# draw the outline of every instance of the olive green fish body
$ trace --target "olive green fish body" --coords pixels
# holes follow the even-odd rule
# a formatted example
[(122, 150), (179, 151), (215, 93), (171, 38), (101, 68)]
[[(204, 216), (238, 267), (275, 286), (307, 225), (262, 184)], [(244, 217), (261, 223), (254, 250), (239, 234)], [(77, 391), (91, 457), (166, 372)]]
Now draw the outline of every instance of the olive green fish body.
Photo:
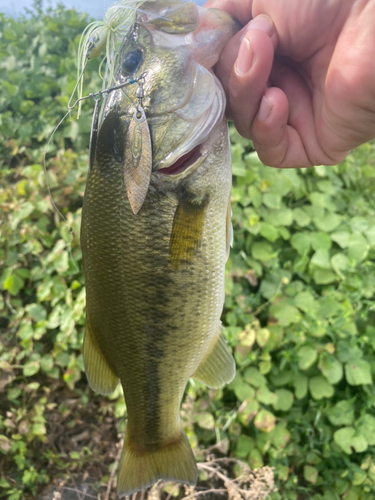
[[(133, 111), (132, 107), (124, 114), (122, 99), (119, 106), (108, 106), (104, 112), (97, 140), (93, 164), (88, 178), (84, 201), (81, 238), (87, 297), (84, 358), (87, 375), (92, 388), (99, 393), (110, 394), (120, 380), (123, 387), (128, 416), (124, 451), (117, 490), (121, 496), (143, 489), (160, 479), (169, 479), (192, 484), (196, 481), (197, 471), (193, 455), (180, 421), (179, 412), (182, 397), (189, 378), (193, 376), (210, 386), (217, 387), (234, 377), (234, 362), (221, 333), (220, 320), (224, 297), (224, 271), (230, 236), (228, 217), (231, 182), (230, 149), (226, 122), (221, 118), (186, 169), (175, 174), (154, 166), (163, 164), (162, 150), (176, 147), (174, 117), (156, 114), (158, 82), (149, 92), (149, 117), (154, 161), (147, 194), (140, 210), (135, 214), (130, 203), (124, 173), (128, 167), (126, 161), (129, 142), (126, 138)], [(195, 87), (191, 81), (186, 86), (187, 90)]]

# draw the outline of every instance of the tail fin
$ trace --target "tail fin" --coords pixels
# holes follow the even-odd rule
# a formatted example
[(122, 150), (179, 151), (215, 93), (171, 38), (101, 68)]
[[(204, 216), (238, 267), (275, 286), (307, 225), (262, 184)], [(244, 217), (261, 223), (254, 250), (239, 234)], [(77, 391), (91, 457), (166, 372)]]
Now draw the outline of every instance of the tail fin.
[(135, 450), (126, 437), (124, 447), (118, 480), (117, 489), (119, 497), (127, 496), (141, 490), (144, 490), (158, 481), (159, 479), (192, 485), (196, 484), (198, 472), (194, 456), (186, 435), (181, 427), (181, 433), (179, 438), (155, 451), (143, 451)]

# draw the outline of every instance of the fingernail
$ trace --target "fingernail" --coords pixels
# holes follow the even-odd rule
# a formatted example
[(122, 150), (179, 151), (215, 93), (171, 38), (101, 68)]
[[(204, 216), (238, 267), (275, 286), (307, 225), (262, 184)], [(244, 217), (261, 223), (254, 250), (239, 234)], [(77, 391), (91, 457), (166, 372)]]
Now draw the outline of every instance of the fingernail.
[(264, 121), (268, 120), (267, 119), (270, 115), (272, 109), (272, 105), (271, 104), (267, 98), (263, 96), (261, 102), (260, 107), (258, 112), (258, 116), (259, 120)]
[(240, 39), (242, 42), (242, 40), (248, 31), (255, 29), (260, 30), (266, 33), (270, 37), (271, 37), (274, 31), (274, 27), (273, 23), (271, 19), (268, 15), (262, 14), (260, 14), (250, 21)]
[(238, 56), (235, 64), (235, 68), (236, 72), (243, 75), (247, 73), (250, 69), (252, 65), (253, 60), (253, 56), (249, 41), (246, 39), (244, 39), (240, 46)]

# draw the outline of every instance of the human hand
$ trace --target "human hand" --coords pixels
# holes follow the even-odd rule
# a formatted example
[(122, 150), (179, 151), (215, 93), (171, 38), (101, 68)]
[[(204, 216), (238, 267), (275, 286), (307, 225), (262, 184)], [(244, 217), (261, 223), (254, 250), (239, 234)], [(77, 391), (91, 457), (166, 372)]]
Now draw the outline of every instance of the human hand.
[(375, 2), (371, 0), (301, 0), (209, 0), (204, 6), (225, 10), (240, 21), (245, 27), (232, 38), (225, 48), (217, 65), (216, 72), (223, 85), (227, 95), (227, 117), (233, 119), (240, 134), (252, 140), (262, 162), (273, 167), (305, 167), (322, 164), (333, 165), (343, 160), (352, 149), (375, 137)]

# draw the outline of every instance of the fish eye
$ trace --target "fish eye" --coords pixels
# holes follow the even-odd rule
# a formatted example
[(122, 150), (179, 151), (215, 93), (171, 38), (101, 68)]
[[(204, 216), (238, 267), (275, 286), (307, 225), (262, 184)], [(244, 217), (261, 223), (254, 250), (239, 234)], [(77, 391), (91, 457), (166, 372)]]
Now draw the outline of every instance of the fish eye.
[(136, 49), (127, 53), (124, 60), (123, 65), (124, 70), (129, 74), (131, 74), (135, 72), (143, 62), (143, 54), (142, 50), (138, 49)]

